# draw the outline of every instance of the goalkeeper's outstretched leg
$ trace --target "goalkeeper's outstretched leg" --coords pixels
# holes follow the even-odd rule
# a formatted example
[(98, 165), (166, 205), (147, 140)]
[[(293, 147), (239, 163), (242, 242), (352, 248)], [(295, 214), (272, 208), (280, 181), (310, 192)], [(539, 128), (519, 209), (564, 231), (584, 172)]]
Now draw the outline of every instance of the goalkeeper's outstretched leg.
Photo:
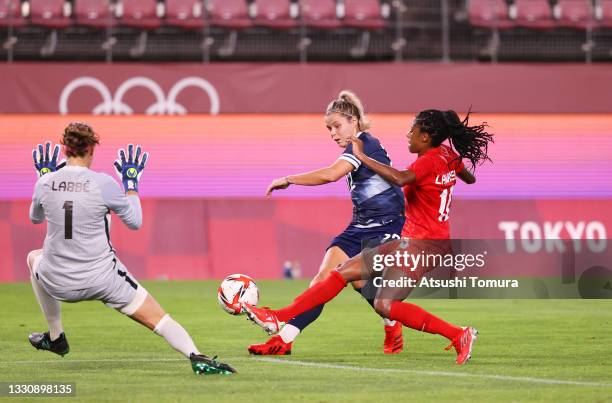
[(129, 317), (153, 331), (164, 338), (172, 347), (190, 359), (193, 371), (197, 374), (229, 374), (237, 372), (230, 365), (216, 361), (216, 357), (210, 358), (208, 356), (201, 354), (195, 345), (191, 337), (184, 328), (167, 314), (155, 299), (148, 293), (141, 306), (132, 314), (128, 315)]

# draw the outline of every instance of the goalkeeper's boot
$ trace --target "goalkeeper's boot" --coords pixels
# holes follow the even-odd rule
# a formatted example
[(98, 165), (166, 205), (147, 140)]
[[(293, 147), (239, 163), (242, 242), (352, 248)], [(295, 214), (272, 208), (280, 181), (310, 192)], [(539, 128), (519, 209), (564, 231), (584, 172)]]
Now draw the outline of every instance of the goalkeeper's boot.
[(280, 330), (280, 323), (277, 318), (275, 313), (269, 308), (265, 307), (261, 308), (256, 307), (247, 303), (242, 303), (242, 309), (247, 315), (248, 319), (255, 323), (264, 329), (264, 331), (270, 335), (277, 334)]
[(39, 350), (45, 350), (50, 351), (61, 356), (69, 353), (69, 346), (66, 338), (64, 333), (62, 332), (57, 339), (52, 341), (50, 338), (50, 334), (48, 331), (43, 333), (33, 333), (28, 336), (29, 340), (32, 346)]
[(471, 327), (463, 327), (461, 333), (454, 338), (449, 346), (444, 349), (448, 350), (454, 347), (457, 354), (456, 362), (458, 365), (462, 365), (466, 363), (470, 360), (473, 344), (477, 340), (478, 331)]
[(192, 353), (189, 358), (191, 362), (192, 368), (195, 374), (205, 374), (203, 375), (218, 374), (229, 375), (237, 372), (234, 368), (227, 364), (216, 361), (217, 356), (211, 358), (205, 355)]
[(279, 335), (275, 335), (269, 339), (266, 343), (249, 345), (248, 349), (249, 353), (253, 355), (290, 355), (291, 353), (292, 343), (285, 343)]
[(402, 325), (399, 321), (395, 321), (397, 322), (392, 326), (385, 325), (384, 328), (385, 332), (384, 349), (383, 348), (384, 354), (397, 354), (401, 353), (403, 349), (403, 344)]

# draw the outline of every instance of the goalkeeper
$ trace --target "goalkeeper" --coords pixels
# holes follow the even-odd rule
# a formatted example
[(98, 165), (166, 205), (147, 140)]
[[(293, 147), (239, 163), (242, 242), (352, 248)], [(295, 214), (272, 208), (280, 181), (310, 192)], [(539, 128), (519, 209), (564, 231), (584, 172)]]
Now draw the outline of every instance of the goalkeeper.
[(29, 341), (36, 349), (49, 351), (63, 356), (69, 352), (69, 347), (62, 325), (59, 301), (74, 302), (89, 300), (100, 300), (163, 337), (172, 347), (190, 359), (193, 372), (200, 374), (229, 374), (235, 372), (233, 368), (201, 354), (185, 329), (168, 315), (143, 286), (138, 283), (116, 255), (109, 238), (110, 211), (114, 211), (130, 229), (138, 229), (142, 222), (142, 213), (138, 191), (138, 186), (149, 155), (141, 152), (140, 146), (128, 145), (127, 151), (120, 149), (114, 165), (124, 190), (110, 176), (90, 170), (96, 145), (100, 142), (98, 135), (86, 123), (72, 122), (65, 129), (61, 140), (68, 161), (58, 163), (59, 145), (55, 146), (50, 158), (51, 143), (33, 150), (34, 165), (39, 175), (30, 207), (30, 220), (37, 225), (47, 219), (48, 225), (43, 248), (29, 252), (27, 259), (33, 289), (48, 325), (48, 332), (30, 334)]

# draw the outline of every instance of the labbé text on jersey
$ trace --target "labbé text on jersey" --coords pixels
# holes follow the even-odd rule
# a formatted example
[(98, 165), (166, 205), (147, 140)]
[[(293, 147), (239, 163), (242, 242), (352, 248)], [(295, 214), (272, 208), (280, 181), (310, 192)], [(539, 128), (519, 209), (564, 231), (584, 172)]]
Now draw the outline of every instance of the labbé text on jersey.
[(89, 185), (89, 181), (81, 182), (63, 181), (56, 185), (55, 181), (53, 181), (51, 186), (51, 190), (54, 191), (78, 192), (90, 192)]

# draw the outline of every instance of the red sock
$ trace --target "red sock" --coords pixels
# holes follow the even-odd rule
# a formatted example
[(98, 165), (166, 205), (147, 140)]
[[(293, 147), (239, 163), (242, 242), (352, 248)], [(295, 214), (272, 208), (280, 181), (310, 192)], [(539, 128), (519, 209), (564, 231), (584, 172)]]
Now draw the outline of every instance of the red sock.
[(394, 301), (389, 312), (388, 319), (396, 320), (413, 329), (430, 333), (441, 335), (451, 340), (463, 330), (459, 327), (455, 326), (433, 315), (416, 305), (399, 301)]
[(292, 319), (300, 314), (309, 310), (321, 304), (328, 302), (341, 292), (347, 283), (339, 272), (334, 269), (325, 280), (314, 285), (306, 290), (295, 299), (293, 303), (284, 308), (274, 311), (279, 321), (286, 322)]

